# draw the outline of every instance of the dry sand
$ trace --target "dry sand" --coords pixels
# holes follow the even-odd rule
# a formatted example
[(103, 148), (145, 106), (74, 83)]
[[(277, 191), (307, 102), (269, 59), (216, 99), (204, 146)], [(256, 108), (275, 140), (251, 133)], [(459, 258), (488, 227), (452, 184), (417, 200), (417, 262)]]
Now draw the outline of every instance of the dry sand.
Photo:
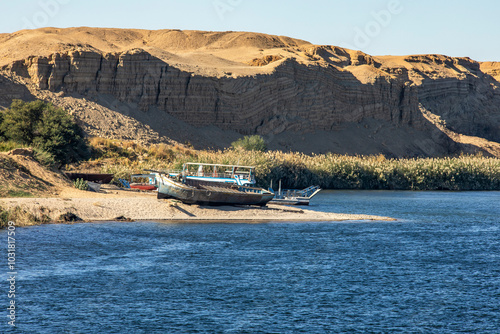
[(60, 215), (68, 212), (74, 214), (85, 221), (112, 221), (119, 217), (124, 217), (131, 220), (162, 220), (191, 222), (230, 221), (314, 221), (381, 220), (385, 221), (394, 219), (385, 217), (362, 215), (331, 213), (315, 211), (300, 207), (291, 207), (271, 204), (266, 207), (246, 206), (209, 206), (187, 205), (174, 200), (159, 200), (154, 193), (139, 192), (108, 189), (107, 194), (78, 191), (71, 191), (63, 192), (59, 198), (0, 198), (0, 205), (6, 208), (11, 208), (18, 206), (36, 215), (43, 213), (49, 216), (55, 221)]

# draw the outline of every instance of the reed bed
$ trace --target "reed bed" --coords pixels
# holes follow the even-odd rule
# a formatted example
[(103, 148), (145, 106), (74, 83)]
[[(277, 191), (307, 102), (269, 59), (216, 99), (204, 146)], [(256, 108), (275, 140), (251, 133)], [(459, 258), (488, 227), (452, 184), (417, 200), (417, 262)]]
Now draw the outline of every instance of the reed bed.
[(144, 169), (165, 170), (180, 170), (184, 162), (194, 162), (247, 165), (256, 166), (256, 177), (259, 185), (268, 187), (272, 181), (275, 186), (280, 179), (284, 188), (304, 188), (310, 185), (318, 185), (325, 189), (378, 189), (401, 190), (500, 190), (500, 159), (480, 156), (466, 156), (437, 158), (387, 159), (382, 155), (374, 156), (353, 156), (330, 154), (318, 154), (308, 155), (300, 153), (288, 153), (277, 151), (262, 152), (233, 149), (214, 151), (199, 151), (181, 146), (155, 145), (148, 147), (130, 146), (130, 144), (116, 142), (112, 144), (122, 149), (122, 154), (118, 153), (120, 149), (109, 149), (111, 156), (104, 150), (100, 157), (88, 163), (99, 167), (99, 172), (114, 173), (116, 177), (128, 178), (132, 173), (141, 173)]

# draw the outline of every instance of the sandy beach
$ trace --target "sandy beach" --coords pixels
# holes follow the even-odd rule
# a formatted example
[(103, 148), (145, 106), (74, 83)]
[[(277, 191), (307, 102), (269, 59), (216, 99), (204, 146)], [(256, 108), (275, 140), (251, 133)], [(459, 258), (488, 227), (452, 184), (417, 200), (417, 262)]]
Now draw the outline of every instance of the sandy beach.
[(10, 159), (29, 170), (32, 175), (22, 174), (17, 167), (11, 173), (6, 170), (0, 173), (0, 180), (8, 184), (26, 184), (27, 180), (32, 180), (32, 188), (45, 186), (44, 190), (33, 192), (34, 197), (0, 197), (0, 208), (6, 210), (20, 212), (19, 225), (31, 225), (49, 221), (54, 222), (89, 221), (109, 221), (126, 220), (131, 221), (144, 220), (148, 221), (153, 220), (196, 222), (223, 221), (300, 221), (393, 220), (387, 217), (320, 212), (312, 210), (307, 207), (293, 207), (269, 204), (265, 207), (251, 206), (210, 206), (188, 205), (176, 200), (168, 199), (157, 199), (157, 193), (122, 188), (111, 184), (104, 184), (99, 186), (93, 191), (85, 191), (77, 189), (62, 174), (51, 171), (41, 166), (29, 156), (17, 155), (0, 155), (6, 162)]
[(85, 221), (113, 221), (120, 217), (130, 220), (160, 220), (193, 222), (228, 221), (317, 221), (378, 220), (385, 221), (394, 219), (385, 217), (351, 214), (333, 213), (314, 211), (304, 207), (294, 207), (269, 204), (265, 207), (247, 206), (211, 206), (187, 205), (175, 200), (157, 199), (155, 193), (129, 191), (114, 189), (104, 191), (107, 193), (97, 193), (68, 189), (55, 198), (0, 198), (0, 205), (8, 209), (18, 206), (37, 216), (43, 214), (48, 216), (54, 221), (59, 221), (58, 217), (67, 213), (71, 213)]

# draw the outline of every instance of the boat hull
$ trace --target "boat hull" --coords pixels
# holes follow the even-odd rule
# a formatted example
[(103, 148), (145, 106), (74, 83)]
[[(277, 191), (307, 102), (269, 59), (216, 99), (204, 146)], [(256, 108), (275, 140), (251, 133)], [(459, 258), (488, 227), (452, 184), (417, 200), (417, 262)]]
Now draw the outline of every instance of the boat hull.
[(130, 188), (135, 189), (145, 190), (149, 191), (156, 190), (157, 188), (157, 187), (153, 185), (143, 184), (130, 184)]
[(310, 201), (310, 199), (308, 198), (292, 198), (288, 199), (282, 198), (284, 199), (277, 199), (275, 198), (268, 203), (272, 204), (291, 205), (308, 206)]
[(281, 186), (279, 191), (275, 193), (275, 198), (274, 196), (273, 200), (269, 202), (273, 204), (292, 205), (309, 205), (311, 198), (315, 196), (322, 189), (318, 186), (311, 186), (307, 188), (302, 190), (292, 189), (287, 189), (281, 190)]
[(212, 181), (210, 185), (204, 185), (199, 183), (195, 186), (182, 183), (164, 177), (159, 184), (158, 193), (158, 198), (172, 198), (177, 199), (187, 204), (218, 205), (256, 205), (265, 206), (274, 196), (274, 194), (263, 189), (243, 186), (232, 186), (224, 184), (215, 185)]

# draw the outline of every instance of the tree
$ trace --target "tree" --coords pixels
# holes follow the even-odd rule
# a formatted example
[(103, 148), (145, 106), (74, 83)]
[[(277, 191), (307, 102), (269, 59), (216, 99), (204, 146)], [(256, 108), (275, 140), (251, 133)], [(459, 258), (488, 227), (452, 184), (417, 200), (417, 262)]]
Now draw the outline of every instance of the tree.
[(259, 151), (263, 152), (266, 151), (267, 147), (265, 141), (261, 136), (257, 135), (252, 135), (254, 136), (245, 136), (232, 143), (231, 145), (234, 149), (241, 148), (248, 151)]
[(55, 108), (52, 104), (41, 101), (28, 102), (24, 102), (20, 100), (14, 100), (10, 108), (6, 110), (3, 117), (3, 121), (0, 125), (0, 133), (4, 132), (5, 138), (19, 143), (33, 146), (50, 154), (53, 158), (55, 163), (64, 164), (78, 161), (89, 157), (90, 153), (84, 135), (83, 130), (76, 124), (71, 116), (67, 112), (60, 108)]
[(52, 105), (48, 105), (42, 101), (36, 101), (28, 103), (20, 100), (14, 100), (12, 103), (10, 108), (5, 111), (3, 120), (0, 131), (4, 132), (6, 138), (22, 144), (30, 145), (35, 137), (37, 136), (36, 128), (40, 121), (44, 108), (49, 108), (53, 109)]

